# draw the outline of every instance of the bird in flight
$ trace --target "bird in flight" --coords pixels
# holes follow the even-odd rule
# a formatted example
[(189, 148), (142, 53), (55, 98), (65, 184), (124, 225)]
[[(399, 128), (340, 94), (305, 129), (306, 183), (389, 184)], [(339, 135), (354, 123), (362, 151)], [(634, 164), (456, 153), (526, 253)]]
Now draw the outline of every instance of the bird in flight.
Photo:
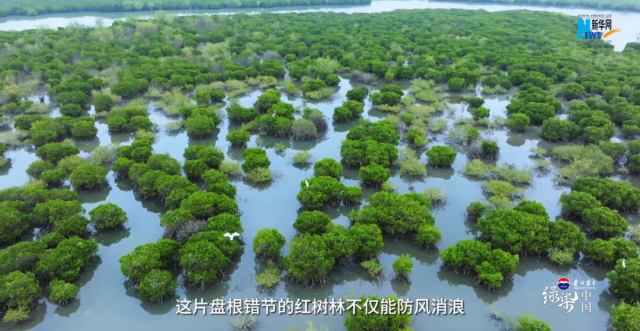
[(233, 240), (236, 236), (240, 236), (240, 234), (236, 232), (232, 234), (230, 233), (225, 233), (224, 236), (230, 238), (228, 239)]
[(307, 187), (309, 187), (309, 184), (307, 180), (305, 179), (306, 188)]

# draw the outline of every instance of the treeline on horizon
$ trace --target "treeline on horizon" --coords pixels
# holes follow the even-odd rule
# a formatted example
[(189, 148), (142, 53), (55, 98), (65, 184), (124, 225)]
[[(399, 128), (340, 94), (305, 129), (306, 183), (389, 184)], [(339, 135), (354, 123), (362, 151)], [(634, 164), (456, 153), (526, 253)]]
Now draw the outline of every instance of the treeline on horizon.
[(548, 6), (565, 7), (572, 7), (596, 9), (616, 10), (625, 11), (640, 11), (640, 0), (558, 0), (429, 0), (435, 2), (446, 2), (469, 3), (496, 4), (523, 5)]
[(165, 10), (206, 10), (248, 8), (267, 8), (291, 6), (317, 6), (328, 5), (332, 6), (343, 5), (363, 5), (370, 4), (372, 0), (254, 0), (193, 0), (189, 1), (167, 0), (142, 1), (100, 0), (91, 1), (85, 0), (64, 0), (52, 2), (37, 0), (1, 0), (0, 5), (0, 17), (15, 15), (23, 15), (34, 16), (52, 13), (84, 12), (88, 11), (99, 12), (119, 12)]

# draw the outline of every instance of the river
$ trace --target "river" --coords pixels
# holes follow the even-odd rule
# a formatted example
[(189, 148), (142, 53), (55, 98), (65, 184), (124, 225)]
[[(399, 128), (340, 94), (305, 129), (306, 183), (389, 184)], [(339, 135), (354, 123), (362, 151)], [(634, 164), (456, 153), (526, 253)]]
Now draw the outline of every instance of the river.
[[(512, 318), (526, 313), (548, 322), (554, 330), (604, 330), (608, 322), (610, 307), (615, 300), (607, 291), (606, 268), (594, 267), (583, 262), (571, 267), (556, 267), (545, 258), (522, 258), (513, 281), (497, 291), (490, 292), (474, 285), (472, 277), (441, 270), (438, 250), (428, 251), (420, 250), (407, 241), (387, 239), (379, 261), (390, 271), (392, 262), (402, 254), (409, 253), (415, 261), (410, 284), (386, 280), (378, 284), (366, 281), (359, 267), (348, 267), (330, 273), (327, 285), (310, 288), (280, 283), (273, 298), (303, 299), (352, 297), (367, 294), (386, 296), (395, 294), (413, 299), (464, 299), (466, 315), (462, 316), (414, 316), (414, 330), (496, 330), (496, 322), (489, 318), (490, 307)], [(120, 271), (118, 259), (141, 244), (155, 242), (163, 233), (158, 221), (164, 209), (156, 202), (142, 201), (135, 196), (129, 183), (116, 180), (109, 174), (110, 188), (79, 196), (87, 211), (104, 202), (118, 203), (127, 213), (130, 219), (127, 230), (99, 236), (99, 258), (84, 270), (76, 283), (80, 288), (79, 299), (66, 306), (57, 306), (44, 301), (33, 310), (31, 320), (19, 326), (0, 324), (0, 330), (23, 331), (91, 330), (95, 331), (132, 330), (139, 331), (187, 329), (197, 331), (225, 329), (231, 316), (176, 316), (176, 300), (158, 304), (141, 303)], [(247, 245), (228, 280), (201, 291), (180, 287), (177, 297), (209, 301), (215, 298), (265, 298), (256, 289), (254, 277), (257, 270), (250, 244), (260, 228), (276, 228), (289, 240), (294, 232), (292, 225), (298, 213), (299, 203), (296, 199), (300, 182), (313, 175), (313, 169), (294, 167), (291, 159), (296, 151), (307, 150), (318, 160), (329, 157), (339, 160), (340, 145), (352, 124), (332, 125), (323, 138), (310, 142), (293, 142), (265, 137), (260, 143), (265, 147), (278, 178), (271, 185), (257, 185), (235, 180)], [(464, 208), (471, 202), (482, 199), (481, 182), (464, 177), (460, 171), (468, 159), (460, 153), (452, 169), (430, 169), (424, 181), (408, 182), (396, 173), (391, 179), (401, 193), (433, 187), (443, 189), (449, 197), (445, 206), (433, 209), (436, 225), (442, 232), (443, 240), (437, 247), (441, 250), (461, 240), (473, 238), (478, 231), (463, 219)], [(561, 308), (543, 305), (542, 291), (562, 278), (596, 281), (596, 290), (592, 291), (592, 312), (582, 312), (579, 302), (570, 314)], [(531, 148), (551, 149), (555, 145), (541, 141), (535, 129), (521, 134), (498, 131), (484, 131), (482, 137), (495, 139), (501, 145), (500, 162), (525, 167), (534, 164), (528, 156)], [(225, 120), (216, 136), (206, 140), (193, 141), (184, 133), (170, 136), (161, 131), (154, 146), (155, 153), (166, 153), (184, 163), (183, 149), (191, 144), (215, 145), (232, 159), (241, 160), (241, 150), (231, 149), (225, 138), (230, 124)], [(415, 8), (481, 8), (491, 11), (514, 9), (543, 10), (539, 7), (470, 5), (418, 2), (374, 2), (372, 6), (281, 10), (275, 12), (306, 11), (375, 12)], [(121, 18), (123, 14), (89, 15), (76, 14), (1, 21), (0, 28), (18, 30), (42, 26), (59, 27), (75, 21), (88, 25), (101, 17), (105, 23)], [(304, 328), (306, 321), (313, 321), (315, 327), (325, 326), (330, 330), (344, 330), (340, 316), (259, 316), (257, 330), (284, 331), (291, 327)], [(559, 196), (568, 189), (555, 186), (552, 181), (554, 173), (537, 173), (525, 197), (543, 203), (552, 219), (560, 214)], [(7, 152), (12, 164), (0, 168), (0, 189), (23, 184), (28, 180), (25, 168), (38, 158), (31, 152), (19, 150)], [(345, 94), (354, 85), (344, 78), (340, 84), (340, 91), (329, 100), (314, 102), (283, 96), (283, 100), (294, 105), (318, 108), (330, 119), (334, 109), (345, 100)], [(96, 147), (114, 143), (131, 143), (130, 135), (110, 135), (104, 122), (98, 121), (98, 139), (78, 145), (85, 155)], [(485, 97), (492, 116), (504, 115), (510, 95)], [(614, 14), (615, 25), (627, 32), (633, 21), (640, 22), (640, 14)], [(443, 113), (443, 118), (469, 117), (466, 107), (452, 98), (455, 111)], [(326, 211), (336, 222), (345, 225), (350, 208), (344, 207)], [(262, 91), (252, 91), (239, 99), (241, 105), (250, 108)], [(161, 126), (171, 120), (150, 107), (151, 120)], [(343, 181), (347, 185), (357, 185), (358, 171), (346, 170)], [(373, 120), (384, 117), (367, 102), (363, 116)], [(289, 146), (285, 154), (275, 153), (274, 144), (281, 141)], [(557, 11), (573, 15), (594, 11), (563, 9)], [(444, 136), (432, 137), (430, 144), (445, 144)], [(254, 135), (248, 146), (253, 147), (258, 143)], [(623, 34), (619, 34), (616, 46), (622, 45)], [(638, 224), (637, 218), (629, 217), (630, 223)], [(365, 197), (372, 194), (374, 190), (365, 190)]]
[[(525, 10), (558, 12), (573, 16), (588, 14), (598, 14), (609, 13), (613, 14), (613, 22), (614, 28), (621, 28), (622, 32), (610, 36), (616, 51), (621, 51), (628, 42), (636, 41), (640, 32), (640, 12), (623, 12), (609, 11), (605, 12), (591, 9), (576, 9), (564, 7), (554, 7), (484, 4), (467, 4), (421, 1), (374, 1), (369, 5), (355, 6), (321, 7), (290, 7), (269, 9), (215, 10), (203, 11), (199, 10), (189, 11), (167, 11), (179, 15), (196, 15), (233, 14), (237, 13), (254, 14), (261, 12), (283, 13), (292, 12), (324, 12), (328, 11), (346, 13), (368, 13), (385, 12), (400, 9), (464, 9), (475, 10), (482, 9), (490, 12), (521, 9)], [(84, 25), (94, 26), (97, 19), (101, 19), (104, 24), (109, 25), (114, 21), (128, 17), (146, 18), (151, 16), (153, 12), (134, 12), (132, 13), (83, 13), (51, 14), (32, 17), (17, 16), (0, 18), (0, 30), (21, 30), (45, 27), (55, 28), (64, 27), (74, 22)]]

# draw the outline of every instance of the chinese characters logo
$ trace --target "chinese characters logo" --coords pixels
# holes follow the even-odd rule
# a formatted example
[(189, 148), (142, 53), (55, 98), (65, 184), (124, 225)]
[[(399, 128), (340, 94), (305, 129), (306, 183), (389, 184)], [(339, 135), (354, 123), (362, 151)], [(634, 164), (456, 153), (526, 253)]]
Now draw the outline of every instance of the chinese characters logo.
[[(582, 299), (581, 303), (581, 312), (591, 312), (591, 290), (594, 290), (596, 282), (591, 280), (583, 281), (574, 280), (573, 287), (569, 291), (570, 283), (566, 278), (563, 278), (558, 281), (558, 286), (545, 287), (544, 291), (542, 292), (543, 298), (543, 305), (552, 305), (557, 306), (567, 311), (567, 313), (571, 313), (574, 309), (580, 299)], [(558, 292), (559, 288), (563, 292)]]
[[(604, 15), (579, 15), (577, 22), (577, 39), (604, 39), (608, 37), (612, 34), (617, 32), (621, 32), (620, 28), (612, 29), (612, 20), (610, 15), (606, 15), (606, 19)], [(592, 18), (585, 18), (590, 17)]]

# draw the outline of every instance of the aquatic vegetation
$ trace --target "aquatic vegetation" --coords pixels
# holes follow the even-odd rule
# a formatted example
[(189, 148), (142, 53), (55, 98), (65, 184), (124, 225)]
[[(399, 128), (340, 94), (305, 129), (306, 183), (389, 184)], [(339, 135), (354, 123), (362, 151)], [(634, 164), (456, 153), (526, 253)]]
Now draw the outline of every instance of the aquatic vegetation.
[(481, 185), (484, 191), (492, 196), (501, 196), (513, 199), (519, 197), (524, 193), (522, 189), (515, 187), (508, 182), (499, 180), (492, 180)]
[[(99, 164), (105, 164), (114, 162), (118, 156), (118, 148), (121, 147), (117, 144), (110, 144), (105, 146), (100, 146), (95, 149), (91, 153), (89, 160), (94, 163)], [(61, 163), (66, 159), (63, 159), (59, 162)], [(70, 160), (66, 162), (72, 162)]]
[(446, 193), (442, 190), (438, 188), (428, 188), (424, 190), (422, 194), (425, 196), (428, 201), (430, 201), (432, 206), (440, 204), (445, 203), (448, 197)]
[(400, 170), (401, 174), (408, 176), (421, 176), (427, 174), (427, 169), (424, 163), (414, 157), (412, 158), (405, 158), (400, 161)]
[(308, 163), (312, 157), (313, 157), (311, 153), (306, 151), (298, 151), (293, 157), (293, 163), (296, 164), (301, 164)]
[(288, 147), (289, 146), (283, 143), (277, 143), (273, 145), (275, 146), (276, 151), (281, 153), (285, 151)]
[(256, 275), (256, 282), (261, 286), (268, 288), (272, 288), (278, 284), (281, 278), (281, 270), (279, 270), (271, 260), (269, 263), (267, 269), (261, 273)]
[(385, 269), (384, 267), (379, 261), (375, 260), (369, 260), (361, 262), (361, 265), (365, 270), (370, 278), (376, 281), (381, 281), (384, 277), (384, 273)]
[(433, 122), (430, 123), (429, 128), (430, 131), (435, 133), (439, 133), (444, 131), (447, 127), (448, 123), (446, 119), (438, 119), (437, 121)]
[(413, 262), (409, 254), (403, 254), (397, 259), (393, 262), (392, 267), (394, 271), (396, 280), (400, 280), (407, 281), (412, 270), (413, 266)]
[(170, 133), (173, 133), (181, 131), (185, 126), (185, 121), (181, 119), (167, 123), (165, 126), (165, 130)]
[(484, 177), (489, 174), (493, 171), (494, 167), (486, 164), (482, 160), (475, 159), (466, 163), (464, 168), (462, 169), (462, 173), (466, 175), (478, 177)]
[(382, 190), (388, 192), (392, 192), (397, 190), (397, 185), (387, 180), (381, 185)]
[(252, 182), (256, 183), (260, 183), (270, 181), (272, 180), (274, 175), (273, 174), (268, 168), (260, 167), (259, 168), (255, 168), (248, 171), (246, 173), (247, 178), (251, 180)]

